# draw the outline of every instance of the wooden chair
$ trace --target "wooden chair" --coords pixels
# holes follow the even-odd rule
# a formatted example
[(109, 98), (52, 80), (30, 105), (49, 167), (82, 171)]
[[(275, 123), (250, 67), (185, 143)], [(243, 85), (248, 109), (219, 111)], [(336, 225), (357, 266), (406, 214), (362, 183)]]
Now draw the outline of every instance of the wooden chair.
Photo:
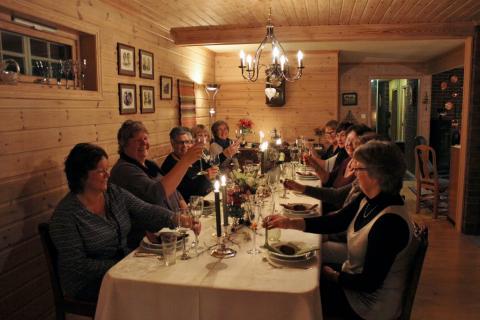
[(64, 320), (66, 313), (74, 314), (91, 317), (93, 320), (96, 308), (96, 303), (82, 301), (70, 298), (64, 296), (60, 283), (57, 267), (57, 251), (49, 235), (49, 227), (48, 223), (40, 223), (38, 228), (44, 251), (46, 258), (50, 276), (55, 305), (56, 315), (56, 320)]
[[(437, 219), (438, 213), (438, 209), (440, 198), (440, 193), (447, 189), (448, 185), (441, 185), (439, 179), (437, 169), (436, 155), (435, 151), (432, 147), (425, 145), (419, 145), (415, 147), (416, 177), (416, 213), (420, 212), (420, 202), (426, 200), (431, 200), (433, 204), (433, 217)], [(427, 191), (427, 193), (423, 193), (423, 191)]]
[(412, 309), (422, 269), (424, 260), (428, 246), (428, 227), (424, 226), (419, 226), (415, 223), (415, 236), (419, 244), (415, 255), (412, 261), (412, 267), (410, 271), (409, 277), (407, 279), (407, 286), (404, 293), (403, 300), (403, 306), (401, 315), (399, 320), (406, 320), (410, 319)]

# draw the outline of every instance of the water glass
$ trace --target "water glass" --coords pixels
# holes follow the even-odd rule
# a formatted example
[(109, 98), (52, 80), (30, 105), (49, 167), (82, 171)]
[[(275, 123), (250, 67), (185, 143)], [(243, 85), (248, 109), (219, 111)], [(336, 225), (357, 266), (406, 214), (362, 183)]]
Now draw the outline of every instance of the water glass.
[(170, 266), (175, 264), (176, 260), (176, 253), (177, 237), (177, 233), (173, 232), (163, 232), (159, 234), (162, 242), (162, 252), (165, 263), (166, 266)]
[(192, 226), (192, 218), (188, 209), (178, 209), (175, 215), (177, 224), (177, 231), (183, 236), (182, 243), (183, 249), (182, 254), (180, 258), (182, 260), (186, 260), (190, 259), (190, 257), (187, 252), (186, 247), (186, 235)]

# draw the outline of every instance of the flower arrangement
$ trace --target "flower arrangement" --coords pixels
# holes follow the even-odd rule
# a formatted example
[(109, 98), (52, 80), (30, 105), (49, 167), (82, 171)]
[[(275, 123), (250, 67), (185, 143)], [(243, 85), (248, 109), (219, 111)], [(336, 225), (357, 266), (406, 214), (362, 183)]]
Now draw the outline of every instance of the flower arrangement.
[(250, 133), (253, 128), (253, 124), (252, 120), (248, 119), (240, 119), (237, 125), (240, 130), (243, 134), (247, 134)]
[(258, 170), (254, 170), (243, 172), (238, 169), (237, 170), (233, 170), (231, 173), (231, 177), (235, 184), (239, 186), (240, 188), (240, 192), (244, 193), (255, 194), (256, 190), (258, 186)]

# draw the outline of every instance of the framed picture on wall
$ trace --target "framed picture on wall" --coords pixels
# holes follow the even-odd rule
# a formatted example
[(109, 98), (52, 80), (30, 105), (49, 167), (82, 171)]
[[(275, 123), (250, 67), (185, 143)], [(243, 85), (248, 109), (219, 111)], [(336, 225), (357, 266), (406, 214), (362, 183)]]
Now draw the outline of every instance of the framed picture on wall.
[(357, 93), (353, 92), (350, 92), (346, 93), (342, 93), (342, 105), (347, 106), (352, 106), (357, 105)]
[(160, 79), (160, 90), (161, 90), (160, 94), (160, 98), (163, 100), (171, 100), (172, 98), (172, 91), (173, 81), (172, 77), (165, 76), (161, 76)]
[(140, 77), (143, 78), (150, 79), (154, 79), (154, 58), (153, 53), (143, 50), (139, 49), (139, 63)]
[(136, 76), (135, 63), (135, 49), (134, 47), (119, 43), (117, 43), (117, 53), (118, 75)]
[(128, 84), (118, 83), (119, 104), (119, 108), (120, 114), (133, 114), (137, 112), (136, 101), (136, 85), (132, 84)]
[(155, 111), (155, 100), (154, 87), (152, 86), (140, 86), (140, 102), (141, 110), (140, 108), (141, 113), (154, 113)]

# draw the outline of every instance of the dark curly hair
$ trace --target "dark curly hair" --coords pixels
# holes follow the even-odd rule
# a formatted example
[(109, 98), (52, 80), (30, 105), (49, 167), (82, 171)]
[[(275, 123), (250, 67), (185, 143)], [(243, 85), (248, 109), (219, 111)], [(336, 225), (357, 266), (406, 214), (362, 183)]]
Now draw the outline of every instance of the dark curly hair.
[(65, 169), (64, 169), (68, 183), (69, 188), (72, 193), (77, 194), (84, 191), (85, 183), (88, 176), (88, 172), (95, 169), (102, 158), (108, 159), (108, 156), (104, 149), (96, 145), (88, 143), (79, 143), (73, 147), (73, 148), (69, 153), (65, 161)]

